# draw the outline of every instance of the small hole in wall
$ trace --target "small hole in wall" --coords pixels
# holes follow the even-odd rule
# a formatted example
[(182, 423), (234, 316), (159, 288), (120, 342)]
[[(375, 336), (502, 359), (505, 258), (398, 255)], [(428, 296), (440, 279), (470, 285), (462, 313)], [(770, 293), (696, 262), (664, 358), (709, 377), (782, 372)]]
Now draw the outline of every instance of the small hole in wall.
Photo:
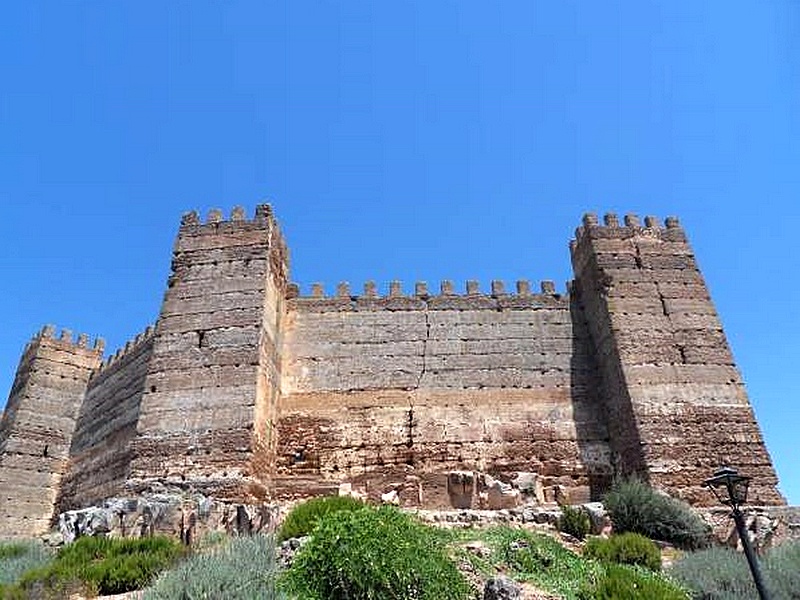
[(201, 330), (200, 329), (197, 333), (198, 337), (198, 347), (202, 347), (203, 345), (205, 335), (205, 331)]
[(46, 444), (43, 449), (42, 457), (48, 457), (48, 454), (49, 446)]
[(152, 385), (150, 388), (150, 392), (153, 393), (155, 393), (157, 389), (155, 385)]

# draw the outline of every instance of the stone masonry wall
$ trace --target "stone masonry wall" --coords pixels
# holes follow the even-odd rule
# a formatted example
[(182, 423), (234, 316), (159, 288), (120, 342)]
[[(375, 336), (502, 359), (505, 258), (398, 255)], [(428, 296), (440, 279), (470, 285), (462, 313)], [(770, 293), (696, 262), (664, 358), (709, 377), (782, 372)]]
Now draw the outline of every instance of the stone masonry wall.
[(291, 298), (285, 330), (283, 395), (279, 428), (278, 476), (288, 494), (316, 491), (343, 481), (354, 481), (375, 489), (384, 479), (411, 477), (422, 481), (425, 505), (447, 504), (444, 480), (449, 469), (473, 469), (511, 478), (516, 471), (539, 472), (550, 491), (559, 485), (576, 499), (587, 499), (607, 483), (611, 473), (606, 427), (595, 396), (597, 389), (588, 336), (580, 317), (576, 327), (569, 299), (554, 293), (552, 282), (543, 283), (543, 293), (532, 294), (526, 281), (519, 283), (517, 293), (509, 294), (495, 281), (491, 295), (479, 294), (476, 282), (469, 282), (466, 295), (456, 295), (448, 281), (434, 297), (419, 283), (414, 296), (404, 296), (396, 282), (387, 297), (379, 298), (369, 283), (363, 296), (353, 296), (342, 284), (335, 298), (325, 298), (317, 286), (313, 297)]
[(99, 365), (102, 352), (102, 341), (98, 340), (93, 348), (87, 347), (88, 338), (82, 334), (75, 342), (67, 329), (56, 340), (53, 328), (47, 326), (31, 341), (21, 359), (0, 429), (0, 538), (28, 537), (44, 532), (49, 528), (60, 480), (66, 464), (76, 417), (91, 372)]
[(419, 282), (410, 295), (395, 281), (383, 297), (370, 282), (356, 295), (343, 283), (330, 298), (318, 284), (306, 298), (288, 280), (288, 252), (270, 208), (262, 204), (251, 220), (237, 207), (226, 221), (216, 210), (202, 223), (195, 212), (184, 215), (175, 244), (171, 273), (156, 326), (101, 365), (102, 342), (88, 349), (86, 336), (55, 338), (47, 327), (25, 349), (0, 427), (0, 537), (29, 536), (46, 530), (55, 508), (74, 508), (113, 496), (189, 492), (221, 501), (256, 505), (267, 498), (286, 499), (333, 491), (348, 484), (376, 498), (392, 490), (404, 505), (455, 506), (449, 484), (461, 482), (465, 488), (457, 503), (467, 502), (467, 481), (476, 491), (499, 490), (489, 479), (535, 482), (539, 499), (577, 502), (599, 498), (615, 474), (639, 473), (656, 486), (698, 505), (712, 500), (699, 483), (723, 463), (760, 476), (752, 482), (752, 503), (781, 505), (776, 476), (718, 318), (688, 242), (675, 218), (660, 226), (653, 220), (607, 215), (603, 226), (588, 214), (570, 247), (575, 276), (568, 295), (559, 295), (548, 281), (535, 294), (524, 280), (512, 291), (495, 281), (487, 295), (472, 281), (461, 294), (446, 280), (436, 294)]
[(153, 328), (148, 327), (146, 331), (105, 361), (90, 379), (85, 399), (82, 404), (71, 443), (69, 464), (61, 485), (57, 511), (61, 512), (95, 504), (107, 498), (122, 495), (131, 469), (132, 445), (139, 419), (140, 405), (153, 347)]
[(247, 219), (242, 209), (235, 209), (226, 222), (219, 211), (212, 211), (206, 223), (201, 223), (196, 213), (185, 214), (175, 245), (171, 274), (156, 329), (133, 451), (132, 471), (128, 486), (132, 493), (165, 487), (189, 488), (210, 493), (219, 498), (256, 500), (267, 494), (264, 484), (254, 474), (254, 430), (259, 394), (267, 393), (261, 371), (263, 328), (271, 270), (271, 255), (279, 251), (280, 238), (268, 206), (259, 206), (254, 219)]
[(754, 481), (751, 494), (753, 504), (780, 504), (784, 502), (777, 490), (777, 479), (717, 315), (691, 249), (676, 219), (668, 218), (663, 229), (649, 216), (642, 227), (637, 217), (629, 214), (622, 225), (614, 214), (606, 215), (604, 227), (598, 224), (595, 215), (587, 215), (571, 247), (576, 277), (575, 289), (587, 315), (604, 377), (611, 441), (620, 473), (636, 472), (648, 478), (655, 485), (696, 504), (711, 502), (710, 494), (700, 484), (719, 465), (732, 464), (746, 473), (759, 473), (758, 482)]

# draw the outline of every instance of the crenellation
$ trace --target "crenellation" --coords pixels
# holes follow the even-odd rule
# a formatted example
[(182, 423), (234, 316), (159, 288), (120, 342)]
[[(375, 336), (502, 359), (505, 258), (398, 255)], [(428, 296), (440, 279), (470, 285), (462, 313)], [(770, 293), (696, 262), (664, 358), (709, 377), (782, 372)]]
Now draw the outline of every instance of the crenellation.
[[(535, 474), (546, 498), (582, 502), (600, 497), (616, 474), (640, 473), (658, 487), (696, 503), (708, 502), (696, 484), (723, 460), (765, 475), (752, 485), (755, 497), (767, 504), (782, 504), (777, 480), (723, 330), (693, 252), (677, 219), (626, 216), (585, 214), (569, 246), (575, 275), (561, 295), (552, 280), (542, 280), (536, 293), (527, 279), (517, 281), (512, 292), (501, 280), (490, 280), (488, 293), (473, 279), (458, 293), (450, 279), (441, 281), (437, 295), (421, 280), (407, 294), (395, 279), (381, 295), (374, 281), (366, 281), (359, 296), (343, 281), (328, 296), (322, 283), (313, 283), (307, 296), (289, 278), (289, 251), (269, 205), (258, 205), (251, 220), (241, 206), (232, 208), (228, 221), (214, 208), (203, 223), (195, 210), (183, 215), (174, 246), (172, 268), (158, 320), (101, 362), (105, 343), (98, 337), (90, 350), (88, 336), (46, 326), (26, 345), (0, 426), (0, 479), (6, 481), (0, 500), (0, 537), (42, 532), (57, 511), (84, 506), (115, 495), (166, 491), (199, 492), (220, 500), (257, 504), (268, 498), (296, 498), (350, 484), (378, 499), (391, 482), (406, 481), (412, 493), (400, 490), (402, 504), (450, 507), (446, 484), (450, 470), (488, 473), (507, 483), (520, 472)], [(20, 527), (21, 511), (31, 518)]]
[(639, 228), (640, 224), (639, 217), (634, 213), (629, 213), (624, 216), (624, 222), (626, 227), (633, 228)]
[(364, 297), (369, 299), (378, 297), (376, 283), (373, 281), (367, 281), (364, 285)]
[(500, 280), (492, 280), (490, 286), (491, 284), (491, 297), (497, 298), (506, 295), (505, 286), (504, 282)]
[(348, 282), (341, 282), (337, 285), (336, 292), (336, 297), (338, 298), (351, 299), (350, 286)]

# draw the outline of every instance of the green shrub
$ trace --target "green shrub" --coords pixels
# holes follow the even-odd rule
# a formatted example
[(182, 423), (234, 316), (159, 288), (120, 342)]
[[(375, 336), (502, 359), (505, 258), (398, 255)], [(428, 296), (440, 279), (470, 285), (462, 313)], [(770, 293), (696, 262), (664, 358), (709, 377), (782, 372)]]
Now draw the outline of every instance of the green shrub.
[(605, 497), (604, 503), (617, 533), (632, 532), (673, 544), (681, 549), (692, 550), (706, 547), (710, 543), (711, 535), (710, 527), (684, 503), (658, 493), (643, 482), (633, 479), (616, 481)]
[(595, 581), (584, 586), (578, 595), (579, 600), (688, 600), (688, 595), (678, 585), (650, 571), (628, 566), (607, 564), (602, 574)]
[(354, 511), (340, 511), (326, 515), (319, 522), (310, 539), (296, 555), (285, 579), (288, 589), (298, 597), (308, 600), (459, 600), (466, 599), (470, 593), (469, 587), (448, 556), (439, 536), (430, 528), (392, 507), (365, 507)]
[(661, 567), (661, 554), (657, 545), (649, 539), (639, 534), (630, 532), (621, 534), (616, 534), (608, 538), (593, 537), (588, 540), (584, 547), (583, 552), (586, 557), (604, 562), (619, 564), (638, 565), (653, 571), (659, 571)]
[(745, 558), (741, 553), (726, 547), (714, 547), (685, 555), (672, 566), (670, 573), (677, 580), (681, 582), (693, 592), (693, 597), (708, 600), (731, 600), (756, 598), (757, 594), (751, 578)]
[(557, 523), (558, 530), (562, 532), (570, 535), (580, 540), (584, 539), (591, 529), (591, 523), (590, 518), (586, 511), (580, 507), (575, 507), (568, 505), (561, 505), (562, 514)]
[(483, 535), (493, 551), (492, 562), (503, 570), (507, 571), (517, 580), (534, 582), (537, 586), (566, 598), (574, 598), (584, 581), (599, 571), (598, 566), (571, 551), (550, 536), (504, 526), (489, 528)]
[(775, 600), (783, 598), (800, 598), (800, 549), (800, 540), (791, 540), (768, 551), (764, 559), (764, 573), (769, 589)]
[(229, 600), (272, 600), (284, 597), (276, 589), (275, 580), (277, 568), (275, 561), (275, 547), (272, 537), (258, 535), (250, 537), (242, 537), (223, 542), (217, 542), (212, 551), (195, 555), (178, 565), (175, 569), (164, 572), (144, 595), (143, 600), (156, 600), (222, 598)]
[[(727, 547), (717, 547), (687, 554), (675, 563), (671, 570), (671, 575), (692, 591), (694, 598), (705, 600), (743, 600), (758, 597), (747, 562), (743, 554)], [(787, 600), (800, 597), (797, 590), (800, 590), (800, 541), (791, 541), (772, 549), (761, 559), (761, 563), (765, 584), (774, 600)]]
[(86, 537), (62, 548), (52, 562), (27, 572), (21, 578), (17, 587), (37, 597), (66, 597), (68, 592), (76, 591), (98, 594), (114, 594), (140, 589), (149, 584), (158, 573), (172, 564), (184, 554), (184, 548), (174, 539), (163, 537), (156, 537), (137, 539), (115, 539), (96, 537)]
[(339, 511), (352, 511), (365, 507), (365, 502), (349, 496), (328, 496), (314, 498), (297, 505), (287, 515), (278, 532), (278, 541), (309, 535), (321, 518)]
[(40, 543), (33, 541), (24, 541), (26, 542), (0, 543), (0, 585), (9, 585), (14, 583), (28, 570), (42, 566), (52, 559), (53, 554)]

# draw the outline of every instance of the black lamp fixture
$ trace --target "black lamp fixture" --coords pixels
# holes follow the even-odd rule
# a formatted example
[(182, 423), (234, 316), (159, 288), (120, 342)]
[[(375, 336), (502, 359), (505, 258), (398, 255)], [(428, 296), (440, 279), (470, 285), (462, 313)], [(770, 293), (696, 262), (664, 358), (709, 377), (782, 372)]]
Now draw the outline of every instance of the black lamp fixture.
[(704, 482), (704, 486), (709, 487), (714, 494), (718, 501), (722, 504), (730, 506), (734, 511), (746, 502), (749, 485), (751, 477), (739, 474), (735, 469), (726, 466), (715, 471), (714, 476), (708, 479)]
[(739, 474), (737, 470), (725, 465), (717, 470), (712, 477), (704, 481), (703, 485), (711, 490), (720, 503), (731, 507), (732, 511), (731, 515), (734, 519), (739, 537), (756, 587), (761, 600), (771, 600), (764, 583), (756, 555), (747, 532), (743, 513), (739, 509), (746, 501), (751, 477)]

